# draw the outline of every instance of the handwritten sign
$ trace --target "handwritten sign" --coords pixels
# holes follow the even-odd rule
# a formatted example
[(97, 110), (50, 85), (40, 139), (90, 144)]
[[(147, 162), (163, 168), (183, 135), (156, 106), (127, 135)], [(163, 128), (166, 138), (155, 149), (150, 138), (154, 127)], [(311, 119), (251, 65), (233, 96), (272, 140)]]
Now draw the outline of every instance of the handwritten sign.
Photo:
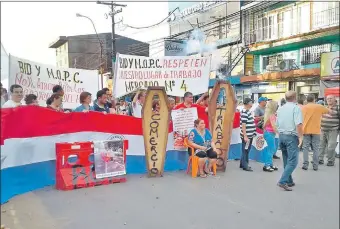
[(172, 110), (171, 116), (172, 116), (174, 135), (174, 149), (183, 149), (185, 148), (184, 144), (184, 140), (188, 135), (191, 130), (194, 129), (194, 122), (198, 117), (197, 108), (184, 108), (186, 109), (176, 110)]
[[(158, 87), (152, 87), (148, 88), (142, 112), (143, 135), (144, 141), (146, 161), (147, 168), (149, 177), (155, 177), (163, 175), (166, 152), (166, 149), (168, 137), (169, 120), (170, 118), (169, 114), (168, 101), (164, 88)], [(156, 94), (159, 98), (160, 106), (160, 110), (156, 112), (152, 110), (152, 105), (153, 99)]]
[(68, 68), (63, 69), (19, 58), (10, 55), (10, 62), (9, 85), (18, 84), (23, 87), (24, 95), (31, 94), (37, 95), (40, 106), (46, 106), (46, 100), (52, 95), (52, 88), (56, 85), (61, 85), (64, 91), (63, 104), (63, 108), (74, 108), (79, 106), (79, 97), (81, 92), (85, 91), (89, 92), (94, 96), (99, 89), (98, 80), (98, 75), (96, 70), (87, 70)]
[(116, 68), (116, 74), (114, 88), (114, 94), (118, 97), (128, 94), (139, 88), (146, 88), (150, 86), (160, 86), (164, 87), (167, 94), (169, 95), (182, 97), (185, 92), (190, 91), (195, 95), (203, 93), (206, 91), (209, 85), (210, 61), (210, 57), (205, 57), (169, 56), (161, 58), (154, 58), (119, 54), (117, 57)]

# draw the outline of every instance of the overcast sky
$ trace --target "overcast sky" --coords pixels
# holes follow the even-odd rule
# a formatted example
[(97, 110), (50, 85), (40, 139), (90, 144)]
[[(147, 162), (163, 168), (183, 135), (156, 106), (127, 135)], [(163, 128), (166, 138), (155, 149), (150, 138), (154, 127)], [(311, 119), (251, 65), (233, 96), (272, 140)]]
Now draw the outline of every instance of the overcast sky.
[[(89, 17), (93, 20), (98, 33), (105, 32), (111, 32), (111, 18), (106, 19), (104, 14), (109, 12), (109, 6), (99, 5), (94, 2), (25, 2), (1, 2), (1, 41), (6, 51), (12, 55), (23, 58), (42, 63), (55, 65), (55, 50), (48, 48), (49, 44), (54, 41), (60, 36), (68, 36), (94, 33), (94, 29), (88, 19), (75, 17), (76, 13), (80, 13)], [(122, 13), (116, 15), (116, 21), (118, 21), (123, 17), (124, 24), (128, 24), (132, 26), (147, 26), (157, 23), (166, 17), (168, 13), (168, 2), (128, 2)], [(136, 29), (128, 29), (121, 31), (116, 27), (116, 33), (146, 42), (165, 37), (169, 35), (169, 31), (167, 23), (163, 24), (152, 29), (134, 30)]]

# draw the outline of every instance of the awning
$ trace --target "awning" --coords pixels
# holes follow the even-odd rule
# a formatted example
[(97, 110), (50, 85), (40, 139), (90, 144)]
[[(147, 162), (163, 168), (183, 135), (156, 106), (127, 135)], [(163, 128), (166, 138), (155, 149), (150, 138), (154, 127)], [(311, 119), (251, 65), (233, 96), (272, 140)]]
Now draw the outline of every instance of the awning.
[(320, 75), (320, 68), (313, 68), (309, 69), (300, 69), (287, 71), (277, 72), (269, 72), (261, 74), (241, 77), (241, 83), (252, 82), (279, 81), (283, 80), (285, 81), (289, 81), (293, 79), (305, 79), (319, 77)]

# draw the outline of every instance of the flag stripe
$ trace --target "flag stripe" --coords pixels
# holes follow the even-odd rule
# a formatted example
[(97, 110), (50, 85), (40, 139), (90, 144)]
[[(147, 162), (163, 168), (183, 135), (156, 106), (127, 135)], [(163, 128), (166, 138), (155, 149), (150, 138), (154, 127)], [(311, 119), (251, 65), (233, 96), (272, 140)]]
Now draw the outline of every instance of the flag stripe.
[[(106, 133), (115, 133), (125, 135), (143, 135), (142, 130), (142, 119), (129, 116), (107, 114), (107, 115), (97, 112), (82, 113), (82, 112), (63, 113), (36, 106), (21, 106), (23, 107), (13, 108), (1, 109), (1, 144), (3, 144), (4, 140), (12, 138), (26, 138), (44, 136), (48, 136), (88, 131)], [(234, 128), (238, 128), (239, 116), (235, 115), (234, 124)], [(172, 124), (170, 123), (169, 132), (172, 132)]]

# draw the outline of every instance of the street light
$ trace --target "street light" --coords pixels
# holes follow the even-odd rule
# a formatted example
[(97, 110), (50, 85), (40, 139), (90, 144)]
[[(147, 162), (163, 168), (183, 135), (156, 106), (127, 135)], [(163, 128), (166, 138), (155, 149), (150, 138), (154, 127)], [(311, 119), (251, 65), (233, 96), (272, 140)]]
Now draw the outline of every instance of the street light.
[(91, 22), (95, 32), (100, 45), (100, 64), (101, 80), (101, 86), (103, 89), (103, 70), (102, 66), (103, 54), (103, 46), (98, 34), (95, 26), (93, 21), (92, 20), (92, 19), (87, 16), (77, 13), (76, 12), (76, 17), (82, 17), (87, 18)]

